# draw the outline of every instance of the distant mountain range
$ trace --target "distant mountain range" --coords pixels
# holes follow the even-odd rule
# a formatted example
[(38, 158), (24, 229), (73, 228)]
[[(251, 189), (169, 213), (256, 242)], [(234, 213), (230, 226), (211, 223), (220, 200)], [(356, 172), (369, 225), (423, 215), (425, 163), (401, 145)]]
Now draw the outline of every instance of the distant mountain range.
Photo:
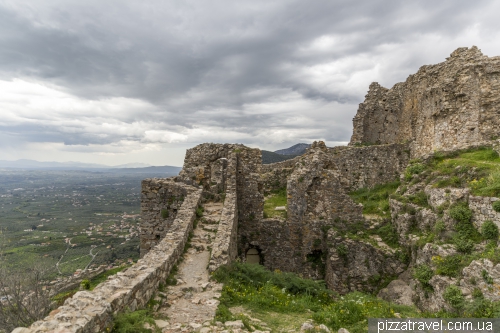
[(75, 170), (101, 172), (124, 173), (159, 173), (178, 174), (182, 167), (168, 166), (153, 166), (142, 163), (133, 163), (111, 166), (96, 164), (76, 162), (42, 162), (34, 160), (22, 159), (21, 160), (13, 161), (0, 160), (0, 168), (7, 169), (41, 170)]
[(306, 150), (312, 145), (303, 143), (299, 143), (287, 148), (274, 151), (274, 153), (276, 153), (282, 155), (294, 155), (296, 156), (304, 154)]
[(288, 148), (284, 149), (277, 150), (273, 152), (264, 150), (262, 150), (262, 164), (268, 164), (275, 163), (287, 160), (303, 154), (307, 151), (305, 150), (310, 147), (310, 144), (299, 143)]

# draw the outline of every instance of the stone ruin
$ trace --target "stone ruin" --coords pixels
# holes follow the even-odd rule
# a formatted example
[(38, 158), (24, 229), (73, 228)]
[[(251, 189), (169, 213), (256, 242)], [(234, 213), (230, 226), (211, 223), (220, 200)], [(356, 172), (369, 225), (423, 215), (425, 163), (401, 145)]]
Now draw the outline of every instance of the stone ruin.
[[(141, 258), (135, 265), (98, 286), (93, 292), (81, 291), (46, 318), (16, 332), (99, 332), (109, 327), (113, 313), (144, 306), (182, 254), (199, 205), (207, 201), (223, 201), (223, 208), (211, 254), (208, 269), (212, 271), (235, 260), (257, 262), (272, 270), (294, 272), (306, 278), (326, 280), (327, 287), (341, 293), (357, 290), (371, 292), (377, 290), (378, 276), (399, 276), (408, 267), (392, 249), (341, 236), (352, 228), (371, 228), (377, 223), (362, 215), (362, 205), (353, 202), (348, 193), (354, 190), (399, 179), (411, 159), (427, 155), (436, 150), (450, 150), (487, 144), (500, 135), (500, 57), (486, 57), (475, 47), (458, 49), (443, 63), (423, 67), (414, 75), (388, 90), (373, 82), (353, 121), (354, 129), (349, 146), (328, 148), (322, 141), (314, 142), (304, 155), (279, 163), (262, 165), (261, 151), (238, 144), (201, 144), (187, 151), (183, 168), (178, 176), (165, 179), (147, 179), (142, 182)], [(264, 218), (264, 196), (285, 187), (287, 195), (286, 218)], [(482, 199), (475, 199), (474, 206), (481, 211)]]

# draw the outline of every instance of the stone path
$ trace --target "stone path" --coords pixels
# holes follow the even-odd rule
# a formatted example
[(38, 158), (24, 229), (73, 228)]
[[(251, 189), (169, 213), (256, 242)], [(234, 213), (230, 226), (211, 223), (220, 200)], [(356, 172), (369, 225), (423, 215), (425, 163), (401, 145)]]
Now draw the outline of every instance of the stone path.
[[(155, 317), (164, 319), (157, 319), (156, 323), (163, 333), (178, 332), (221, 333), (246, 333), (250, 332), (244, 327), (242, 320), (228, 321), (224, 323), (214, 321), (215, 313), (219, 303), (218, 299), (221, 295), (222, 285), (210, 280), (209, 274), (207, 269), (210, 257), (210, 247), (215, 236), (223, 207), (222, 203), (204, 203), (204, 213), (193, 233), (191, 241), (191, 246), (183, 256), (183, 260), (179, 265), (175, 278), (178, 284), (168, 287), (167, 291), (159, 293), (155, 300), (162, 301), (155, 313)], [(245, 314), (255, 333), (270, 333), (270, 329), (261, 321)], [(264, 332), (257, 330), (253, 325), (264, 328)]]
[(213, 320), (219, 301), (222, 285), (209, 280), (209, 274), (207, 269), (210, 257), (210, 246), (215, 237), (221, 212), (223, 207), (222, 203), (205, 203), (203, 216), (198, 223), (197, 227), (193, 232), (193, 236), (191, 240), (191, 246), (183, 256), (183, 260), (179, 265), (176, 277), (178, 283), (174, 286), (169, 286), (167, 291), (159, 296), (166, 296), (161, 307), (157, 311), (157, 317), (168, 316), (167, 320), (158, 320), (157, 323), (163, 332), (183, 332), (198, 331), (209, 322)]

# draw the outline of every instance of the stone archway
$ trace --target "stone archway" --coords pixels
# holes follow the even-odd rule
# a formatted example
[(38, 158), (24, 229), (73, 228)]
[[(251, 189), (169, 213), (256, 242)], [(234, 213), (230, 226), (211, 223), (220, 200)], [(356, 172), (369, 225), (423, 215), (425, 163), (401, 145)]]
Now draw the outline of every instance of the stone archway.
[(261, 260), (259, 251), (255, 248), (251, 248), (247, 250), (245, 259), (246, 259), (245, 261), (250, 264), (260, 264), (260, 262)]

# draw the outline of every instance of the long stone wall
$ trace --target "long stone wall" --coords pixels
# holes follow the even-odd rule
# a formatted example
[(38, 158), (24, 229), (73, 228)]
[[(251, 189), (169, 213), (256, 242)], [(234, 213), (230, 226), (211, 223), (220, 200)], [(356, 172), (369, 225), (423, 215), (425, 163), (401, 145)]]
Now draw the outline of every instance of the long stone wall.
[(226, 172), (226, 192), (224, 204), (215, 240), (212, 245), (212, 250), (209, 265), (209, 271), (212, 272), (222, 265), (228, 264), (234, 260), (237, 256), (237, 234), (238, 220), (237, 193), (236, 170), (238, 161), (236, 153), (232, 153), (229, 157)]
[(446, 61), (435, 65), (422, 66), (416, 74), (410, 75), (405, 82), (396, 84), (392, 89), (385, 88), (376, 83), (372, 83), (364, 101), (359, 107), (357, 114), (353, 120), (354, 129), (350, 144), (363, 143), (374, 143), (383, 144), (388, 143), (411, 142), (412, 157), (420, 157), (439, 149), (447, 151), (467, 147), (500, 137), (500, 57), (485, 57), (476, 46), (469, 48), (460, 48), (454, 51)]
[(80, 291), (66, 301), (64, 305), (53, 311), (45, 319), (36, 322), (28, 328), (18, 328), (12, 332), (18, 333), (40, 333), (45, 332), (86, 333), (103, 332), (112, 325), (113, 313), (122, 312), (128, 309), (132, 311), (145, 306), (158, 288), (159, 284), (165, 281), (173, 267), (181, 256), (196, 217), (196, 211), (201, 199), (202, 190), (196, 189), (189, 193), (185, 198), (177, 213), (176, 218), (162, 240), (134, 265), (125, 271), (119, 273), (99, 285), (92, 291)]

